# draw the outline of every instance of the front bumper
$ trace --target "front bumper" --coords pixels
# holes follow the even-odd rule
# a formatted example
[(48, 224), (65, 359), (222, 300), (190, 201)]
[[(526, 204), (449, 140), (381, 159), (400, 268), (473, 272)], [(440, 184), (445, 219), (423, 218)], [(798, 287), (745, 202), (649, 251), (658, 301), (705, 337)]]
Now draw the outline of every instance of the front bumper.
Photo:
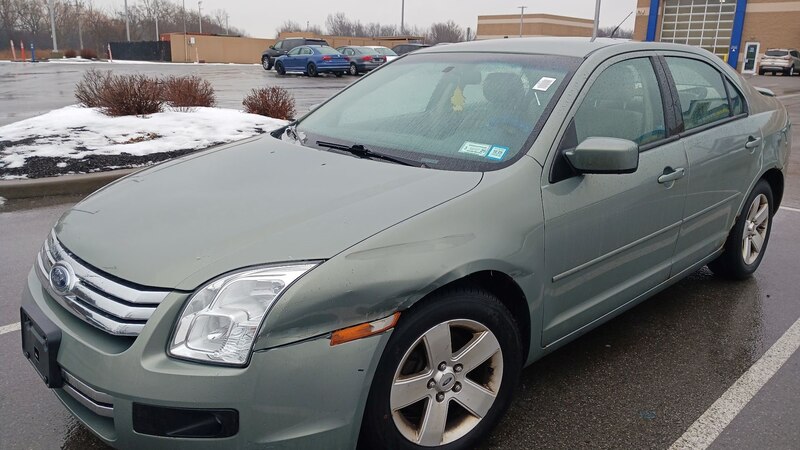
[[(245, 369), (211, 366), (174, 360), (167, 357), (165, 347), (173, 321), (187, 297), (183, 294), (171, 294), (156, 310), (139, 336), (135, 339), (110, 336), (83, 322), (65, 310), (44, 291), (35, 273), (31, 271), (22, 299), (25, 310), (38, 310), (61, 330), (62, 336), (57, 358), (58, 365), (74, 380), (53, 392), (76, 417), (105, 442), (118, 448), (355, 448), (371, 379), (390, 333), (331, 347), (326, 336), (280, 347), (256, 351)], [(188, 439), (151, 436), (135, 432), (133, 424), (133, 403), (174, 408), (233, 409), (238, 412), (239, 429), (235, 436), (213, 439)], [(80, 400), (68, 389), (72, 384), (88, 395), (89, 403)], [(93, 399), (101, 399), (99, 410), (92, 405)]]

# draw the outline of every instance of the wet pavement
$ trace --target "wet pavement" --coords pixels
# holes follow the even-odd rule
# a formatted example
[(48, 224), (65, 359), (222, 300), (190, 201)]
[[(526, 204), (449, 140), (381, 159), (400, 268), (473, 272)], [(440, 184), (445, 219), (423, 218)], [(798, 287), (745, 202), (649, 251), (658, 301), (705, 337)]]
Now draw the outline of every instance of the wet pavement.
[[(800, 318), (800, 300), (797, 263), (800, 250), (800, 210), (782, 209), (776, 215), (767, 253), (757, 274), (750, 281), (732, 282), (716, 278), (705, 268), (527, 368), (508, 415), (482, 445), (486, 448), (668, 448)], [(21, 356), (18, 331), (0, 335), (0, 449), (100, 448), (104, 446), (69, 415)], [(712, 448), (756, 449), (797, 449), (800, 445), (800, 354), (796, 352), (751, 400), (714, 442)], [(74, 197), (7, 202), (0, 210), (0, 327), (18, 322), (19, 294), (35, 254), (54, 221), (79, 198)], [(794, 124), (800, 123), (800, 78), (753, 77), (754, 84), (773, 88), (791, 108)], [(783, 206), (800, 209), (800, 126), (795, 126), (793, 158)]]
[(332, 75), (322, 75), (316, 79), (297, 75), (278, 76), (274, 70), (267, 72), (260, 65), (162, 64), (152, 63), (146, 64), (72, 63), (0, 63), (0, 126), (45, 113), (51, 110), (78, 103), (74, 96), (74, 86), (89, 69), (111, 70), (116, 74), (129, 74), (138, 73), (156, 76), (196, 75), (209, 81), (215, 89), (219, 107), (242, 109), (242, 99), (253, 89), (270, 86), (280, 86), (289, 90), (295, 97), (298, 115), (304, 113), (313, 105), (323, 101), (358, 78), (349, 76), (338, 78)]

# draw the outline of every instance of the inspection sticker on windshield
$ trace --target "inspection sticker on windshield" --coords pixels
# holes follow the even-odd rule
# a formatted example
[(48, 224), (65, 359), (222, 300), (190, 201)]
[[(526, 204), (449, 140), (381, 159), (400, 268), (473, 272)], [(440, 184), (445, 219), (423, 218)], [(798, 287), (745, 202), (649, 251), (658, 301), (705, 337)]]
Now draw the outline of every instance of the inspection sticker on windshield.
[(489, 151), (492, 147), (492, 145), (486, 144), (477, 143), (466, 141), (459, 150), (459, 153), (465, 153), (480, 157), (485, 157)]
[(497, 161), (501, 161), (505, 155), (509, 148), (498, 146), (493, 146), (489, 151), (486, 157), (489, 159)]
[(547, 91), (552, 85), (556, 80), (555, 78), (546, 77), (542, 77), (533, 87), (532, 89), (540, 91)]

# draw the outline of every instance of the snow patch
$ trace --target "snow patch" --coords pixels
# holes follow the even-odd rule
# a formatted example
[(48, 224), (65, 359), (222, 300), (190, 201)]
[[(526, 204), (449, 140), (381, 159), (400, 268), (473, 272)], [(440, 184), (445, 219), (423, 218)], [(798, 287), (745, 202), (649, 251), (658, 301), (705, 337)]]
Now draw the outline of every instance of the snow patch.
[[(0, 127), (0, 179), (25, 178), (16, 171), (17, 175), (4, 174), (4, 169), (23, 168), (28, 159), (34, 157), (47, 157), (79, 160), (91, 155), (116, 155), (125, 154), (139, 156), (182, 150), (200, 150), (214, 145), (236, 141), (267, 132), (285, 125), (285, 121), (247, 113), (232, 109), (198, 107), (186, 112), (169, 109), (161, 113), (144, 116), (108, 117), (95, 108), (87, 108), (75, 105), (66, 107), (32, 118)], [(57, 167), (66, 167), (66, 163), (62, 161)]]

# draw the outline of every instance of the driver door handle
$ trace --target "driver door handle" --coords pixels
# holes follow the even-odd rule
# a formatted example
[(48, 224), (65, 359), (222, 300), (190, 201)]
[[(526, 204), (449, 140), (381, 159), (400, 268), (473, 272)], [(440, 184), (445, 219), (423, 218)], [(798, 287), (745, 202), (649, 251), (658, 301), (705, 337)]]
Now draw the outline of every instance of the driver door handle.
[(664, 171), (663, 175), (658, 177), (658, 183), (663, 184), (669, 183), (677, 180), (684, 177), (685, 173), (685, 168), (680, 168), (672, 169), (671, 167), (667, 167)]

